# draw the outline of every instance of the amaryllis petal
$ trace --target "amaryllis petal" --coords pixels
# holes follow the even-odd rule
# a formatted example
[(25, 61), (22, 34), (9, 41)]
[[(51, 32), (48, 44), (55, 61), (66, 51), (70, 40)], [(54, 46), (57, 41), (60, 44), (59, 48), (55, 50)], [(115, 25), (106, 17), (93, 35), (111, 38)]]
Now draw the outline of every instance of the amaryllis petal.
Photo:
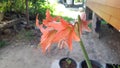
[(66, 35), (67, 37), (70, 31), (69, 29), (64, 29), (56, 33), (56, 36), (54, 40), (56, 42), (57, 41), (64, 40), (66, 37)]
[(89, 23), (86, 19), (86, 14), (84, 13), (82, 13), (80, 17), (81, 17), (81, 20), (82, 24), (81, 22), (83, 30), (90, 32), (91, 30), (88, 26)]
[(86, 21), (86, 15), (84, 11), (83, 14), (82, 12), (80, 16), (81, 20)]
[(72, 50), (72, 35), (71, 37), (72, 33), (70, 33), (67, 41), (69, 49), (70, 50)]
[(67, 44), (65, 40), (62, 40), (58, 42), (58, 46), (60, 49), (64, 48)]
[(50, 15), (50, 11), (48, 9), (46, 12), (46, 19), (43, 20), (43, 24), (46, 26), (50, 25), (48, 24), (54, 21), (56, 21), (61, 17), (55, 16), (57, 17), (53, 17)]
[(71, 24), (62, 19), (61, 18), (61, 22), (64, 28), (64, 29), (59, 31), (56, 33), (56, 37), (55, 37), (54, 41), (65, 40), (66, 40), (68, 46), (71, 51), (72, 49), (72, 40), (76, 40), (79, 41), (80, 40), (79, 37), (78, 38), (74, 30), (74, 26)]
[(39, 27), (40, 27), (39, 22), (38, 15), (40, 14), (37, 14), (36, 17), (36, 26)]
[(49, 23), (48, 27), (50, 27), (54, 28), (54, 29), (59, 31), (65, 28), (64, 27), (61, 23), (62, 22), (58, 22), (54, 21), (50, 23)]
[(50, 46), (52, 44), (57, 31), (55, 30), (51, 30), (51, 31), (43, 33), (40, 44), (42, 49), (42, 53), (43, 51), (45, 54), (46, 51)]
[(43, 27), (43, 24), (40, 25), (39, 22), (38, 15), (40, 14), (37, 14), (36, 17), (36, 26), (41, 30), (39, 31), (44, 32), (45, 31)]
[(52, 31), (58, 32), (56, 30), (52, 30), (54, 29), (47, 27), (49, 28), (44, 29), (44, 31), (42, 32), (41, 41), (42, 44), (42, 41), (46, 40), (47, 38), (51, 36), (52, 32), (51, 34)]
[(61, 18), (60, 19), (61, 24), (65, 27), (69, 26), (69, 24), (72, 25), (70, 23)]
[(79, 28), (80, 36), (81, 36), (83, 31), (85, 31), (90, 32), (91, 30), (88, 26), (89, 22), (88, 24), (88, 21), (86, 21), (86, 14), (84, 13), (82, 14), (81, 14), (80, 18), (81, 22), (79, 24)]
[(50, 11), (48, 10), (46, 10), (46, 19), (51, 19), (52, 18), (50, 14)]
[(74, 39), (76, 41), (80, 41), (80, 39), (76, 34), (74, 30), (72, 33), (73, 38), (71, 39)]
[(88, 32), (91, 32), (91, 30), (88, 26), (89, 23), (87, 21), (83, 21), (82, 27), (84, 28), (82, 29)]

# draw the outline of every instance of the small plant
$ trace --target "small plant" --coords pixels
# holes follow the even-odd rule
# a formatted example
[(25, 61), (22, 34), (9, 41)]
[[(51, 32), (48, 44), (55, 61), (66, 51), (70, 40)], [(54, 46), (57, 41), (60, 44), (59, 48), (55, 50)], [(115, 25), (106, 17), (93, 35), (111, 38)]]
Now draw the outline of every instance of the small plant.
[(120, 68), (120, 65), (118, 64), (106, 64), (106, 68)]
[(0, 12), (4, 12), (5, 11), (6, 3), (7, 2), (1, 2), (0, 5)]
[(62, 58), (59, 63), (60, 67), (61, 68), (76, 68), (77, 67), (77, 63), (71, 58), (67, 57), (66, 58)]
[(68, 58), (67, 57), (66, 62), (69, 64), (71, 64), (72, 61)]
[(66, 68), (68, 68), (72, 61), (68, 58), (65, 60), (67, 63)]
[(68, 52), (67, 55), (66, 61), (69, 65), (73, 62), (72, 61), (69, 57), (70, 52)]

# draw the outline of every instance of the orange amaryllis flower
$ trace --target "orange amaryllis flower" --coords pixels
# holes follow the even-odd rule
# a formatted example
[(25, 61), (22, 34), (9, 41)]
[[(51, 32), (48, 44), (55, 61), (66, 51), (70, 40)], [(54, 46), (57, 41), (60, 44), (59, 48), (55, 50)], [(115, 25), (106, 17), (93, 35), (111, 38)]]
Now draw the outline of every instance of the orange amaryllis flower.
[[(42, 49), (42, 53), (43, 51), (45, 53), (47, 49), (49, 49), (51, 44), (57, 42), (60, 44), (60, 47), (67, 44), (70, 50), (72, 50), (72, 40), (79, 41), (80, 41), (80, 39), (76, 34), (74, 30), (75, 30), (75, 27), (74, 26), (63, 19), (59, 17), (59, 19), (55, 18), (54, 18), (51, 16), (50, 15), (49, 11), (47, 10), (46, 14), (46, 18), (47, 19), (43, 20), (43, 24), (39, 25), (38, 14), (36, 17), (36, 26), (39, 27), (40, 31), (41, 29), (42, 34), (40, 42), (40, 45)], [(43, 25), (47, 26), (45, 27), (47, 28), (43, 28)], [(56, 21), (60, 19), (60, 22)]]
[(84, 13), (82, 13), (81, 17), (80, 15), (83, 27), (84, 30), (90, 32), (91, 32), (91, 29), (88, 27), (89, 21), (86, 20), (86, 14)]
[(62, 19), (60, 21), (62, 25), (63, 27), (64, 25), (64, 29), (61, 30), (56, 33), (56, 36), (54, 40), (56, 42), (57, 41), (61, 41), (62, 40), (66, 41), (70, 50), (72, 50), (72, 40), (80, 41), (80, 39), (76, 34), (74, 30), (74, 26), (71, 24)]
[(89, 22), (88, 24), (88, 21), (86, 21), (86, 14), (84, 12), (82, 15), (78, 17), (79, 21), (78, 19), (79, 24), (79, 28), (80, 36), (81, 36), (83, 31), (91, 32), (91, 30), (88, 26)]
[[(42, 32), (42, 35), (40, 40), (40, 46), (41, 46), (42, 50), (43, 53), (45, 53), (47, 49), (49, 49), (51, 44), (54, 43), (55, 41), (54, 41), (54, 37), (57, 31), (57, 30), (61, 30), (61, 28), (63, 28), (62, 25), (60, 24), (60, 22), (52, 21), (47, 24), (51, 24), (49, 26), (51, 26), (51, 27), (47, 27), (45, 28), (43, 27), (44, 24), (42, 24), (41, 25), (39, 24), (38, 13), (36, 17), (36, 25), (40, 30)], [(59, 41), (56, 41), (56, 42), (59, 42)], [(49, 15), (49, 14), (48, 14)], [(48, 17), (49, 17), (49, 16)], [(55, 29), (54, 28), (55, 28)]]

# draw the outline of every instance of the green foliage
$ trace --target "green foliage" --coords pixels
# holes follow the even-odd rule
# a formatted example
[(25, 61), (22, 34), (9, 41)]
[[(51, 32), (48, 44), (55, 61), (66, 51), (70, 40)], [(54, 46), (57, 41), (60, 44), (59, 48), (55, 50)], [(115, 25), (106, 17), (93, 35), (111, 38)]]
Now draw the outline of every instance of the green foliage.
[(30, 14), (35, 14), (39, 13), (41, 18), (40, 17), (41, 21), (44, 17), (45, 19), (45, 14), (47, 9), (49, 9), (52, 13), (54, 9), (52, 5), (44, 0), (38, 1), (40, 0), (35, 0), (37, 1), (33, 1), (29, 2), (30, 8), (29, 6), (29, 10)]
[(6, 6), (7, 2), (1, 1), (0, 4), (0, 12), (5, 12), (6, 8)]
[(5, 41), (0, 41), (0, 48), (7, 45), (7, 42)]
[[(38, 13), (40, 13), (41, 20), (46, 17), (45, 16), (46, 9), (52, 10), (50, 11), (53, 12), (53, 6), (50, 6), (52, 5), (45, 0), (28, 0), (28, 4), (30, 16), (33, 15), (31, 16), (35, 15), (34, 16)], [(12, 11), (19, 13), (25, 13), (26, 9), (26, 0), (4, 0), (0, 1), (0, 12), (1, 12), (5, 11), (3, 12), (9, 11), (7, 12)]]
[(14, 0), (12, 3), (11, 8), (12, 6), (12, 11), (19, 12), (24, 12), (26, 7), (25, 4), (25, 0)]
[(25, 10), (25, 0), (2, 0), (0, 3), (0, 9), (1, 13), (3, 10), (4, 12), (9, 11), (21, 12), (21, 11)]

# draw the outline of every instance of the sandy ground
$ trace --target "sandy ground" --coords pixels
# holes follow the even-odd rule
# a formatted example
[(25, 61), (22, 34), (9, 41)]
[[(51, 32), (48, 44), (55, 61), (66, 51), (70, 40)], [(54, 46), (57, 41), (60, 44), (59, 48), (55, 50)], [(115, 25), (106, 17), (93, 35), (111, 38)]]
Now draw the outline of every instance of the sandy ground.
[[(69, 49), (65, 48), (61, 50), (57, 48), (57, 45), (53, 45), (50, 52), (45, 55), (40, 52), (42, 51), (38, 48), (36, 48), (36, 47), (39, 42), (39, 37), (36, 38), (31, 41), (29, 41), (23, 38), (22, 39), (18, 39), (15, 35), (12, 39), (11, 37), (10, 43), (9, 45), (5, 47), (0, 49), (0, 68), (50, 68), (53, 61), (57, 59), (62, 59), (60, 58), (67, 57), (68, 55), (68, 50)], [(87, 51), (89, 55), (89, 58), (95, 60), (100, 61), (102, 63), (111, 63), (120, 64), (120, 39), (120, 33), (115, 30), (112, 32), (107, 29), (103, 29), (102, 33), (102, 37), (103, 38), (99, 39), (95, 36), (97, 35), (92, 33), (87, 33), (85, 32), (82, 37), (82, 39), (85, 45)], [(80, 61), (84, 59), (84, 58), (79, 45), (77, 42), (73, 42), (73, 51), (70, 52), (69, 57), (71, 57), (77, 61), (79, 62)]]

